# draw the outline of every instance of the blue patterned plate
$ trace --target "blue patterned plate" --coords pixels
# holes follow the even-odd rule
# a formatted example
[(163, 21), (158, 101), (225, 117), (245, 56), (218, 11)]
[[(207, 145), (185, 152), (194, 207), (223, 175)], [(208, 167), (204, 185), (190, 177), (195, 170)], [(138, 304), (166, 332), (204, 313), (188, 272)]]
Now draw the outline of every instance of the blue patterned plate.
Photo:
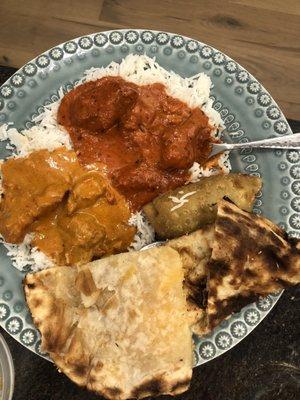
[[(183, 76), (190, 76), (203, 71), (211, 77), (214, 85), (212, 96), (215, 109), (219, 111), (225, 123), (228, 133), (226, 140), (230, 142), (240, 142), (288, 134), (292, 133), (283, 114), (271, 96), (251, 74), (227, 56), (210, 46), (183, 36), (163, 32), (136, 30), (121, 30), (98, 33), (78, 38), (55, 47), (28, 63), (13, 75), (0, 89), (0, 124), (13, 121), (18, 129), (31, 128), (32, 118), (41, 112), (42, 106), (58, 100), (58, 90), (62, 85), (65, 91), (70, 90), (86, 69), (97, 66), (106, 66), (112, 61), (119, 61), (129, 53), (144, 54), (155, 58), (162, 66)], [(255, 203), (255, 213), (264, 215), (277, 223), (295, 237), (300, 237), (300, 154), (296, 151), (254, 151), (248, 149), (231, 153), (231, 162), (234, 170), (263, 177), (264, 186)], [(40, 337), (32, 322), (28, 309), (24, 301), (22, 285), (23, 274), (13, 268), (3, 246), (0, 246), (1, 265), (0, 278), (0, 325), (26, 347), (40, 355), (46, 357), (40, 350)], [(270, 311), (277, 301), (280, 294), (268, 296), (254, 304), (248, 306), (228, 320), (220, 324), (211, 335), (205, 338), (195, 338), (196, 347), (195, 354), (198, 366), (220, 355), (231, 348), (251, 332)], [(2, 145), (0, 157), (5, 157), (7, 152)]]

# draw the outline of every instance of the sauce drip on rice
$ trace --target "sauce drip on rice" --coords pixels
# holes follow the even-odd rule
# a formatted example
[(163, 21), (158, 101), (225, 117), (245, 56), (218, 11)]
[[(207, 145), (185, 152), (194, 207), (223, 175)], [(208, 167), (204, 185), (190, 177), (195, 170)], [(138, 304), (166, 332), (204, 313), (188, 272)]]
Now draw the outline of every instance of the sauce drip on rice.
[(189, 177), (189, 169), (195, 161), (202, 165), (207, 161), (211, 148), (212, 137), (208, 117), (198, 108), (192, 109), (182, 102), (167, 95), (164, 85), (158, 83), (141, 86), (126, 81), (119, 77), (106, 77), (82, 84), (64, 96), (58, 111), (58, 122), (66, 128), (70, 135), (79, 160), (84, 164), (100, 162), (107, 168), (108, 174), (113, 184), (129, 201), (133, 210), (137, 210), (157, 196), (165, 191), (185, 184)]

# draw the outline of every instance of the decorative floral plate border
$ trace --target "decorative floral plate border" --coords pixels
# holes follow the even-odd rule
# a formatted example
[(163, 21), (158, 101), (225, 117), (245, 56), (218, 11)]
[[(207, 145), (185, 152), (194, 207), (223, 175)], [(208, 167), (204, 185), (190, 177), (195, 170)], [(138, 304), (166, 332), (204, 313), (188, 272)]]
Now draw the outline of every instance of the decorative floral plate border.
[[(249, 140), (293, 133), (281, 111), (270, 95), (250, 73), (223, 53), (201, 42), (175, 34), (146, 30), (120, 30), (97, 33), (85, 36), (66, 42), (51, 49), (29, 62), (14, 74), (0, 89), (0, 124), (13, 121), (18, 129), (30, 128), (33, 124), (32, 119), (43, 111), (43, 106), (59, 99), (58, 90), (62, 85), (64, 92), (69, 91), (84, 71), (92, 66), (101, 66), (113, 61), (119, 61), (129, 53), (146, 54), (157, 59), (162, 66), (175, 71), (183, 76), (190, 76), (199, 72), (204, 72), (210, 76), (214, 85), (211, 97), (214, 102), (214, 108), (219, 111), (226, 126), (226, 140), (234, 142), (245, 142)], [(254, 210), (258, 215), (262, 213), (277, 223), (294, 237), (300, 237), (300, 154), (296, 151), (270, 151), (266, 153), (245, 148), (239, 153), (231, 153), (231, 161), (234, 170), (263, 177), (264, 181), (264, 190), (257, 195)], [(24, 299), (22, 287), (23, 274), (11, 267), (10, 262), (2, 245), (0, 249), (1, 268), (0, 273), (0, 325), (17, 340), (30, 350), (46, 358), (40, 348), (40, 335), (34, 326)], [(204, 338), (195, 337), (195, 355), (196, 365), (202, 364), (226, 352), (251, 332), (271, 310), (280, 297), (280, 293), (268, 296), (246, 307), (239, 313), (222, 323), (208, 336)], [(2, 147), (0, 151), (1, 158), (7, 156), (7, 151)]]

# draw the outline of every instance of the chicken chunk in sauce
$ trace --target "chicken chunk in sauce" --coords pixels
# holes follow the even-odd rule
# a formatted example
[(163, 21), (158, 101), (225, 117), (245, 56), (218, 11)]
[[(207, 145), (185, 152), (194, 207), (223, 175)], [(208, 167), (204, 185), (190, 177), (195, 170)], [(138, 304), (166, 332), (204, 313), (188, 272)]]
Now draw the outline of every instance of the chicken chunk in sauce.
[(58, 122), (65, 127), (69, 133), (78, 156), (82, 163), (100, 162), (104, 164), (114, 185), (129, 201), (133, 210), (139, 210), (142, 206), (167, 190), (173, 189), (186, 183), (190, 176), (189, 169), (195, 161), (204, 165), (209, 157), (212, 141), (217, 140), (212, 138), (212, 128), (209, 123), (209, 119), (200, 108), (193, 109), (183, 102), (168, 95), (165, 86), (159, 83), (140, 85), (126, 81), (119, 77), (108, 76), (91, 82), (87, 82), (78, 86), (63, 97), (58, 112)]
[(103, 174), (102, 166), (96, 163), (84, 167), (80, 165), (74, 152), (60, 148), (51, 152), (44, 150), (34, 152), (25, 158), (12, 159), (5, 162), (2, 167), (4, 196), (0, 205), (0, 232), (8, 243), (21, 243), (27, 233), (34, 233), (32, 244), (42, 251), (60, 265), (80, 264), (105, 255), (121, 252), (127, 249), (133, 238), (136, 229), (128, 225), (130, 210), (125, 200), (110, 184)]
[(46, 150), (42, 150), (32, 153), (29, 157), (23, 158), (10, 159), (3, 163), (1, 169), (3, 180), (4, 197), (0, 205), (0, 230), (2, 234), (7, 242), (16, 243), (22, 242), (31, 224), (43, 214), (60, 203), (66, 193), (72, 187), (72, 173), (75, 168), (76, 160), (75, 154), (63, 151), (55, 151), (51, 153)]

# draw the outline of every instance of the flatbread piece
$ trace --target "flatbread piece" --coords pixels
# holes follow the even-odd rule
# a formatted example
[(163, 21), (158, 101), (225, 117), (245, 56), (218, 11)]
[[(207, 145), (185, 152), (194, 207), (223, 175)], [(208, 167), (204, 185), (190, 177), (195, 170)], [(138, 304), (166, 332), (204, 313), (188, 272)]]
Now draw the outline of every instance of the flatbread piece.
[(93, 262), (79, 268), (61, 267), (53, 268), (33, 274), (28, 274), (24, 282), (27, 301), (35, 323), (42, 335), (42, 347), (64, 373), (76, 383), (111, 399), (141, 398), (152, 395), (169, 394), (173, 395), (184, 392), (189, 386), (193, 367), (192, 341), (186, 309), (186, 299), (182, 288), (183, 274), (182, 264), (178, 253), (171, 248), (161, 247), (142, 252), (125, 253)]
[(246, 305), (255, 301), (261, 296), (276, 292), (284, 288), (298, 284), (300, 280), (300, 241), (288, 238), (287, 234), (276, 225), (265, 218), (244, 211), (228, 201), (222, 200), (218, 205), (217, 219), (215, 225), (215, 239), (213, 243), (211, 260), (207, 266), (208, 270), (207, 287), (208, 292), (207, 307), (208, 327), (210, 331), (223, 320)]
[(188, 235), (185, 235), (177, 239), (173, 239), (165, 243), (165, 246), (170, 247), (177, 251), (181, 257), (184, 273), (183, 287), (186, 294), (189, 318), (193, 333), (202, 334), (206, 329), (207, 324), (205, 308), (206, 309), (207, 294), (206, 290), (207, 282), (207, 269), (206, 267), (211, 257), (213, 241), (214, 241), (214, 224), (210, 224)]

